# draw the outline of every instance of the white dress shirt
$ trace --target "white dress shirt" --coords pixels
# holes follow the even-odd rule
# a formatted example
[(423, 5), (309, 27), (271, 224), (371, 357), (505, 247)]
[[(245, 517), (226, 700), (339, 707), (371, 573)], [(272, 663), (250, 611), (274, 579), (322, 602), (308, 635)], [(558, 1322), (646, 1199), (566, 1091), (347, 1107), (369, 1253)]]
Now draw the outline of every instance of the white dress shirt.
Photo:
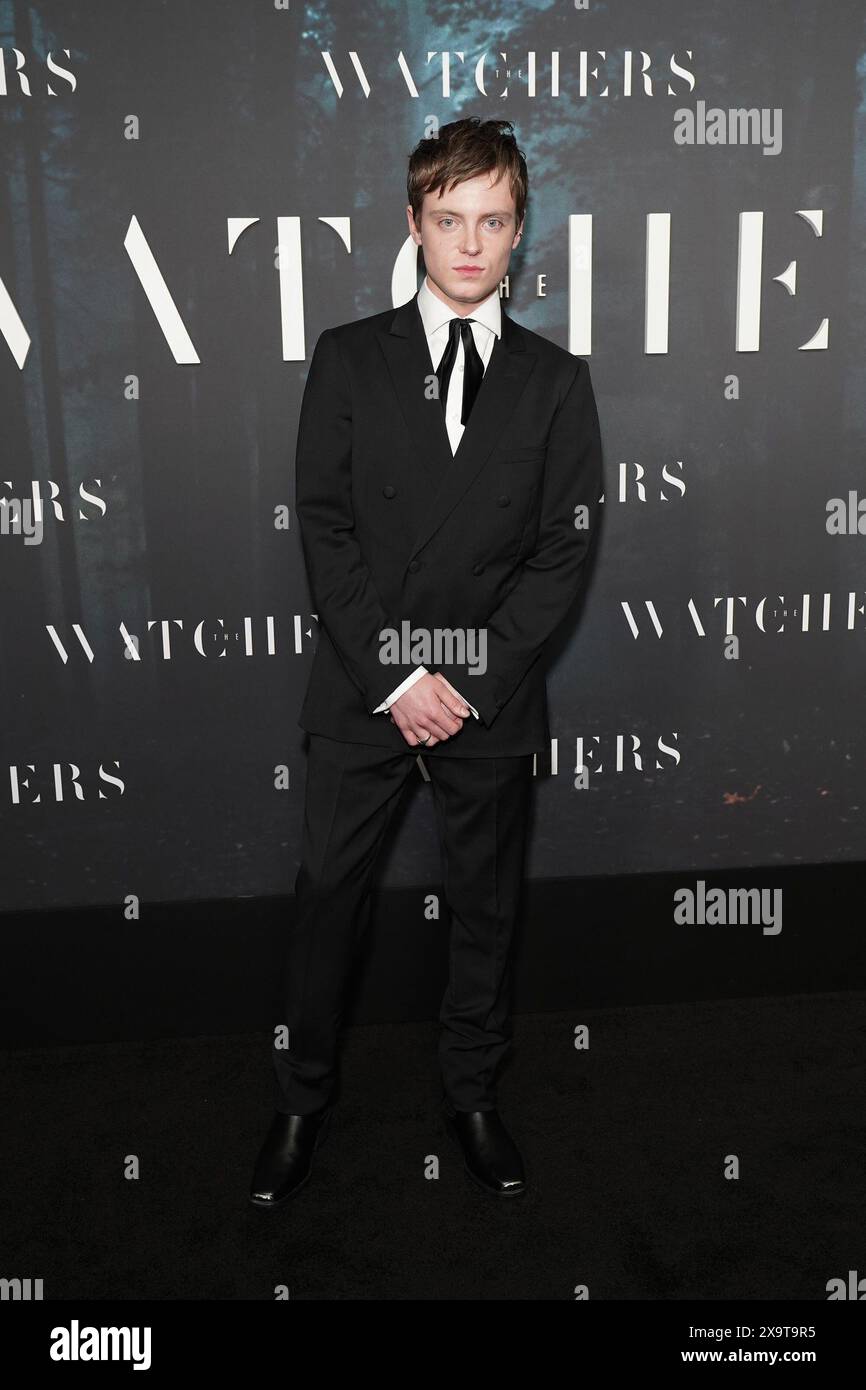
[[(416, 297), (433, 365), (437, 369), (448, 344), (451, 320), (458, 315), (432, 292), (426, 275)], [(485, 371), (491, 355), (495, 339), (501, 335), (501, 311), (498, 285), (488, 298), (472, 309), (469, 315), (473, 320), (470, 328)], [(463, 394), (464, 350), (461, 336), (458, 341), (457, 354), (449, 381), (445, 412), (446, 426), (453, 456), (456, 452), (465, 427), (461, 420)], [(400, 684), (373, 713), (388, 712), (391, 705), (422, 676), (428, 673), (426, 667), (420, 666)], [(464, 697), (459, 696), (478, 720), (478, 713)]]

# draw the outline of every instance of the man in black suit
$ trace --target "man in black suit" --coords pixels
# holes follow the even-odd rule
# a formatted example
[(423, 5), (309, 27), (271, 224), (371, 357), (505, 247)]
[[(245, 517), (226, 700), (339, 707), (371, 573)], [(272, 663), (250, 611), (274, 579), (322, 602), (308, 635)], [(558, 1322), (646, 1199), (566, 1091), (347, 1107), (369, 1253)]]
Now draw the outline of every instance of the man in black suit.
[(445, 125), (438, 137), (422, 140), (410, 157), (407, 214), (411, 236), (423, 250), (426, 277), (417, 295), (400, 307), (324, 331), (315, 346), (301, 410), (296, 458), (298, 514), (320, 637), (299, 722), (309, 735), (304, 831), (287, 973), (287, 1047), (274, 1046), (276, 1114), (256, 1164), (249, 1197), (257, 1206), (273, 1206), (303, 1186), (330, 1116), (345, 991), (385, 829), (422, 748), (433, 791), (446, 864), (445, 895), (452, 919), (449, 980), (439, 1017), (444, 1119), (472, 1178), (497, 1196), (522, 1193), (526, 1183), (521, 1157), (496, 1108), (495, 1076), (510, 1043), (509, 953), (521, 890), (533, 757), (550, 743), (542, 652), (582, 587), (602, 486), (599, 426), (588, 364), (508, 318), (498, 293), (523, 229), (528, 174), (509, 122), (472, 118)]

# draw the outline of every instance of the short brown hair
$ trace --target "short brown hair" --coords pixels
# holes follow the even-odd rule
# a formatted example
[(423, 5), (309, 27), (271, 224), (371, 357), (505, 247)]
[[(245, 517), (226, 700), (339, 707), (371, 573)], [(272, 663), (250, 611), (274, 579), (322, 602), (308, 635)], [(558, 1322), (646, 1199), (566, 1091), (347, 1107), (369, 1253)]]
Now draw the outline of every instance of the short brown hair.
[(487, 119), (482, 121), (479, 117), (469, 117), (444, 125), (436, 137), (422, 139), (410, 154), (407, 181), (408, 198), (416, 223), (420, 221), (424, 195), (446, 188), (489, 171), (496, 171), (497, 177), (507, 176), (515, 203), (517, 227), (523, 219), (528, 195), (528, 173), (524, 153), (518, 148), (511, 121), (501, 119)]

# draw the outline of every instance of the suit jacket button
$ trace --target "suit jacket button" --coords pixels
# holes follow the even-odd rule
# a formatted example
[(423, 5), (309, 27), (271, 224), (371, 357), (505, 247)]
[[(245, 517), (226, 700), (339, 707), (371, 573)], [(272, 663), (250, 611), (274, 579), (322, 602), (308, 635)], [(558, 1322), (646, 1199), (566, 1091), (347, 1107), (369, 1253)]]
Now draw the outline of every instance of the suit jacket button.
[(384, 497), (390, 499), (396, 496), (396, 489), (391, 485), (386, 485), (382, 490)]
[(501, 495), (498, 499), (498, 506), (503, 508), (509, 505), (511, 498), (507, 495)]
[(481, 562), (474, 564), (472, 569), (472, 573), (477, 576), (481, 575), (484, 571), (484, 566)]
[(409, 563), (408, 568), (409, 572), (414, 573), (418, 572), (421, 568), (421, 563), (417, 560), (413, 560)]

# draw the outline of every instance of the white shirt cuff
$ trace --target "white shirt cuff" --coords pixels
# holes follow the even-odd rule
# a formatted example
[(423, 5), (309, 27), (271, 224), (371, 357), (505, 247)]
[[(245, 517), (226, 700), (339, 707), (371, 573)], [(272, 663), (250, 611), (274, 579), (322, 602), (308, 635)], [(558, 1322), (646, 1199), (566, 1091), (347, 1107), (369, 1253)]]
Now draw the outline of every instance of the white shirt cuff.
[(394, 702), (424, 675), (429, 673), (423, 666), (418, 668), (408, 677), (387, 697), (385, 701), (373, 710), (373, 713), (388, 712), (390, 705)]

